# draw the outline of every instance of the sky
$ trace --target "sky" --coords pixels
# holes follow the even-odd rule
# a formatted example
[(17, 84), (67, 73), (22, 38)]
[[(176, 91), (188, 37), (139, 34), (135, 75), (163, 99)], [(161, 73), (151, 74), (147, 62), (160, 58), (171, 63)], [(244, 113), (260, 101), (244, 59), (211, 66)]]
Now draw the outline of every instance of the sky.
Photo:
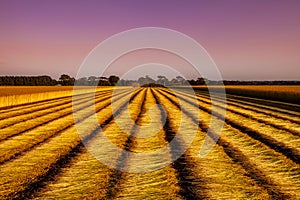
[[(204, 47), (217, 66), (223, 78), (227, 80), (299, 80), (300, 74), (300, 1), (254, 0), (249, 1), (232, 0), (220, 1), (214, 0), (210, 1), (192, 0), (183, 1), (175, 0), (108, 0), (96, 1), (90, 0), (86, 1), (48, 0), (0, 0), (0, 76), (7, 75), (49, 75), (57, 79), (63, 72), (75, 77), (80, 66), (91, 50), (101, 42), (113, 35), (133, 28), (146, 27), (163, 27), (181, 32), (191, 37)], [(142, 56), (136, 55), (136, 59), (140, 58), (139, 63), (157, 61), (161, 60), (154, 57), (165, 57), (165, 53), (156, 53), (145, 51)], [(116, 62), (120, 64), (110, 71), (115, 74), (128, 71), (128, 63)], [(183, 66), (182, 70), (186, 78), (196, 78), (192, 70)]]

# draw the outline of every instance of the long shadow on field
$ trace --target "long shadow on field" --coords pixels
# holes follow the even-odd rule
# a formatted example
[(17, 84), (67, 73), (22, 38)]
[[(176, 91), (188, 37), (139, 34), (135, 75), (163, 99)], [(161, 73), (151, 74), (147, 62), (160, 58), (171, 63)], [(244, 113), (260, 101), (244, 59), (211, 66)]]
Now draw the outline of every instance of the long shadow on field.
[[(170, 143), (172, 141), (175, 145), (171, 145), (172, 159), (175, 160), (172, 164), (172, 166), (176, 171), (177, 175), (178, 183), (180, 190), (179, 194), (185, 199), (204, 199), (209, 197), (205, 192), (205, 188), (202, 186), (205, 185), (204, 180), (197, 180), (199, 179), (192, 174), (194, 174), (192, 170), (194, 167), (193, 163), (189, 159), (185, 154), (181, 155), (176, 161), (175, 158), (176, 152), (183, 152), (181, 145), (182, 142), (175, 138), (176, 133), (175, 133), (170, 124), (170, 120), (167, 114), (162, 107), (159, 107), (163, 119), (166, 119), (164, 126), (165, 136), (165, 140)], [(161, 104), (158, 97), (153, 93), (156, 103), (162, 105), (164, 108), (166, 105)], [(180, 109), (180, 106), (176, 105), (177, 108)]]
[[(24, 190), (23, 190), (12, 196), (8, 198), (10, 199), (30, 199), (34, 197), (36, 193), (46, 186), (51, 181), (55, 181), (58, 177), (64, 168), (70, 167), (70, 165), (71, 161), (84, 151), (84, 147), (83, 143), (85, 143), (91, 140), (98, 134), (100, 130), (104, 128), (113, 121), (114, 117), (118, 116), (126, 107), (128, 103), (129, 102), (125, 102), (125, 103), (121, 105), (117, 111), (112, 115), (103, 123), (95, 129), (85, 138), (84, 138), (82, 142), (80, 142), (65, 155), (62, 155), (57, 162), (53, 163), (49, 168), (46, 173), (38, 177), (32, 182), (27, 185), (24, 186)], [(132, 95), (131, 99), (135, 98), (139, 92), (140, 91), (136, 92)]]
[[(246, 175), (255, 181), (260, 186), (266, 190), (270, 196), (274, 199), (285, 199), (289, 198), (289, 195), (281, 192), (279, 187), (274, 183), (254, 164), (238, 149), (225, 140), (221, 137), (216, 141), (217, 145), (221, 146), (226, 154), (232, 159), (232, 161), (238, 164), (243, 168), (244, 168), (247, 173)], [(183, 109), (182, 108), (182, 112), (191, 118), (194, 122), (194, 123), (198, 124), (200, 129), (204, 132), (205, 132), (215, 141), (217, 137), (218, 138), (216, 134), (210, 131), (209, 130), (208, 126), (204, 124), (201, 120), (199, 121), (194, 118), (189, 112)], [(161, 92), (159, 93), (164, 96), (166, 98), (173, 104), (177, 107), (181, 107), (178, 104), (169, 97)], [(199, 105), (195, 105), (191, 102), (182, 98), (178, 97), (181, 99), (193, 105), (198, 108)], [(163, 90), (167, 93), (173, 96), (175, 96), (173, 93)], [(210, 111), (206, 110), (205, 111), (210, 113)], [(228, 123), (227, 121), (224, 122)]]

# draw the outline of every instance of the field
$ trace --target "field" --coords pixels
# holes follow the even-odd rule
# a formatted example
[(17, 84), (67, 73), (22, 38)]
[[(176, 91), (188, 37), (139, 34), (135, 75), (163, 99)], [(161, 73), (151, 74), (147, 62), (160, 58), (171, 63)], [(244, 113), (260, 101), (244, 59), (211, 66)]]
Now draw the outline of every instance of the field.
[[(250, 97), (254, 97), (272, 100), (287, 102), (294, 103), (298, 103), (299, 105), (300, 93), (300, 87), (299, 85), (295, 86), (277, 85), (228, 85), (226, 86), (225, 87), (226, 91), (228, 94), (239, 95)], [(218, 91), (220, 87), (221, 86), (209, 86), (209, 88), (213, 91), (219, 92)], [(207, 90), (207, 87), (203, 86), (197, 86), (194, 88), (201, 90)]]
[[(196, 90), (196, 97), (186, 88), (172, 90), (164, 88), (109, 88), (99, 88), (94, 95), (89, 88), (82, 88), (72, 103), (71, 88), (64, 90), (42, 91), (43, 97), (20, 100), (33, 93), (38, 96), (42, 92), (16, 94), (8, 94), (12, 96), (25, 95), (10, 103), (2, 103), (0, 109), (0, 199), (204, 199), (300, 199), (300, 105), (229, 94), (226, 101), (217, 92), (210, 96), (206, 91)], [(165, 149), (164, 154), (154, 154), (149, 157), (134, 157), (117, 151), (102, 138), (100, 130), (116, 146), (127, 151), (136, 153), (153, 152), (163, 148), (172, 141), (176, 144)], [(214, 147), (203, 159), (198, 156), (209, 129), (208, 139), (214, 139), (220, 126), (223, 126), (221, 134)], [(196, 133), (189, 148), (177, 159), (173, 162), (177, 151), (183, 150), (192, 131)], [(107, 166), (95, 158), (92, 153), (101, 154), (100, 160), (108, 161), (116, 168), (130, 171), (122, 172)], [(135, 170), (153, 169), (158, 168), (157, 170), (134, 174)], [(176, 134), (179, 129), (181, 134), (176, 138)], [(163, 167), (158, 167), (164, 163), (170, 163)], [(12, 90), (18, 93), (18, 87)], [(112, 110), (112, 93), (114, 98)], [(96, 115), (97, 123), (93, 120)]]
[[(20, 104), (24, 104), (56, 98), (70, 96), (72, 96), (73, 92), (73, 86), (55, 86), (51, 87), (47, 86), (33, 86), (35, 87), (29, 86), (0, 86), (0, 107), (8, 107)], [(76, 94), (91, 92), (94, 92), (94, 89), (91, 89), (91, 87), (85, 86), (77, 86), (76, 89)], [(104, 88), (109, 90), (109, 87)]]

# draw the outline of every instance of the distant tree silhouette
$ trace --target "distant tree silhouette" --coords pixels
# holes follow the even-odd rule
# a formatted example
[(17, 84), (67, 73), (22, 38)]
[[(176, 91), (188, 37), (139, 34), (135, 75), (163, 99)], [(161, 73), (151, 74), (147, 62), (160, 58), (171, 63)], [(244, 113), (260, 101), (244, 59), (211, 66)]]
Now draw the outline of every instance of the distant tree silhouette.
[(94, 86), (98, 85), (98, 81), (99, 79), (95, 76), (91, 76), (89, 77), (88, 78), (88, 85), (90, 86)]
[(80, 79), (76, 80), (76, 85), (87, 86), (88, 85), (88, 81), (87, 77), (81, 77), (83, 78), (78, 78)]
[(176, 76), (177, 83), (180, 85), (183, 85), (185, 80), (182, 76)]
[(140, 87), (162, 87), (166, 88), (164, 85), (156, 83), (147, 83), (149, 84), (145, 84)]
[(57, 81), (53, 79), (49, 76), (4, 76), (0, 77), (0, 85), (9, 86), (49, 86), (56, 85), (57, 83)]
[[(188, 85), (186, 84), (195, 85), (207, 85), (205, 84), (214, 85), (271, 85), (300, 85), (300, 81), (284, 81), (280, 80), (276, 81), (250, 81), (228, 80), (217, 80), (219, 81), (212, 80), (208, 80), (201, 77), (196, 79), (186, 80), (182, 77), (178, 76), (169, 81), (166, 77), (162, 75), (158, 75), (156, 81), (147, 75), (144, 77), (140, 77), (135, 80), (127, 80), (121, 79), (115, 75), (111, 75), (109, 78), (105, 77), (100, 77), (92, 76), (88, 77), (83, 77), (76, 80), (76, 85), (89, 86), (102, 86), (117, 85), (130, 86), (147, 85), (147, 83), (150, 87), (154, 87), (156, 83), (157, 84), (165, 86)], [(73, 86), (76, 79), (66, 74), (62, 74), (58, 81), (53, 79), (49, 76), (0, 76), (0, 85), (3, 86), (51, 86), (55, 85), (60, 84), (64, 86)], [(155, 84), (149, 84), (153, 82)]]
[(205, 85), (206, 84), (206, 80), (203, 78), (197, 78), (197, 80), (192, 79), (187, 81), (190, 85)]
[(117, 84), (117, 85), (122, 86), (126, 86), (127, 85), (127, 81), (129, 80), (120, 79), (118, 83)]
[(156, 83), (156, 81), (149, 76), (147, 74), (145, 77), (141, 77), (138, 79), (138, 83), (141, 85), (143, 85), (151, 83)]
[(120, 79), (117, 84), (117, 85), (122, 86), (134, 86), (136, 87), (140, 84), (135, 80), (128, 80)]
[(118, 76), (112, 75), (109, 77), (109, 83), (113, 86), (115, 86), (118, 82), (120, 79)]
[(169, 84), (169, 81), (165, 76), (159, 75), (156, 77), (158, 78), (157, 83), (165, 86)]
[(109, 86), (112, 84), (109, 82), (109, 78), (105, 77), (99, 77), (98, 86)]
[(62, 85), (63, 86), (70, 86), (74, 85), (75, 81), (75, 78), (68, 76), (70, 75), (62, 74), (59, 79), (58, 83)]

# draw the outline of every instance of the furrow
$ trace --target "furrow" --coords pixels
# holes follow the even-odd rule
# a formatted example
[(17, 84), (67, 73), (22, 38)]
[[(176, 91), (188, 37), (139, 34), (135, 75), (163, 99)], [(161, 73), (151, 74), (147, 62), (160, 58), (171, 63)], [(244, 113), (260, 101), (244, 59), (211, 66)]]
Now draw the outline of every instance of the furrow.
[[(299, 165), (286, 158), (286, 157), (274, 150), (269, 148), (267, 145), (263, 144), (237, 129), (236, 129), (229, 125), (225, 124), (224, 125), (221, 136), (218, 141), (218, 143), (224, 150), (229, 157), (236, 163), (243, 167), (247, 175), (257, 182), (260, 186), (264, 188), (272, 198), (286, 198), (297, 199), (299, 197), (296, 191), (300, 188), (300, 184), (299, 180), (300, 172)], [(210, 113), (204, 112), (200, 109), (201, 117), (200, 121), (194, 118), (194, 123), (199, 123), (199, 127), (204, 131), (208, 131), (208, 127), (214, 126), (214, 124), (210, 125)], [(174, 97), (173, 94), (166, 93), (165, 95), (172, 101)], [(213, 130), (212, 132), (208, 132), (211, 138), (215, 138), (215, 134)], [(218, 120), (213, 123), (223, 123), (223, 122), (213, 115), (212, 117)], [(193, 104), (181, 102), (185, 105), (195, 107)]]
[[(42, 187), (53, 177), (60, 172), (63, 167), (60, 166), (62, 162), (64, 167), (72, 160), (82, 152), (83, 145), (81, 143), (81, 138), (84, 144), (95, 138), (99, 131), (101, 129), (112, 121), (113, 118), (111, 112), (111, 108), (110, 107), (101, 110), (97, 114), (99, 123), (102, 125), (97, 124), (92, 117), (84, 119), (84, 121), (77, 124), (77, 129), (79, 124), (81, 132), (82, 130), (83, 135), (78, 136), (75, 126), (74, 126), (63, 133), (58, 137), (54, 137), (48, 142), (26, 153), (26, 154), (11, 162), (6, 163), (1, 166), (0, 171), (3, 175), (0, 179), (0, 194), (3, 198), (18, 199), (31, 198), (32, 195)], [(128, 102), (122, 103), (127, 98), (122, 98), (121, 101), (117, 103), (119, 108), (115, 114), (118, 115), (126, 106)]]
[[(178, 193), (185, 199), (202, 199), (207, 198), (203, 188), (206, 183), (200, 176), (195, 176), (193, 171), (194, 165), (186, 154), (181, 155), (177, 160), (175, 155), (179, 152), (185, 152), (182, 148), (184, 141), (179, 137), (175, 137), (177, 132), (178, 128), (175, 127), (175, 124), (172, 124), (171, 120), (175, 118), (170, 118), (171, 115), (174, 115), (174, 110), (169, 110), (166, 105), (169, 105), (162, 101), (160, 96), (156, 92), (155, 94), (156, 103), (161, 105), (165, 108), (160, 110), (161, 114), (166, 120), (164, 126), (165, 136), (165, 140), (169, 143), (172, 141), (174, 145), (171, 145), (171, 149), (172, 159), (175, 160), (172, 164), (172, 166), (176, 171), (177, 175), (178, 183), (181, 189)], [(180, 107), (177, 107), (178, 111), (181, 112)], [(175, 123), (177, 122), (172, 122)]]
[[(298, 118), (300, 117), (299, 110), (300, 110), (299, 105), (276, 101), (272, 101), (263, 99), (247, 97), (240, 96), (236, 95), (226, 94), (227, 98), (235, 102), (240, 103), (245, 103), (245, 105), (253, 106), (259, 108), (268, 110), (274, 112), (278, 112), (287, 115), (293, 116)], [(213, 96), (218, 96), (218, 93), (211, 92), (213, 93), (209, 94)]]
[(300, 113), (299, 115), (300, 109), (300, 104), (288, 103), (280, 101), (269, 100), (257, 98), (234, 95), (228, 94), (228, 97), (231, 98), (231, 97), (235, 99), (247, 101), (256, 104), (261, 104), (262, 107), (270, 108), (272, 109), (285, 111), (283, 112), (287, 113), (294, 114), (300, 117)]
[[(34, 130), (35, 131), (30, 131), (22, 134), (4, 142), (0, 143), (0, 164), (9, 161), (18, 157), (44, 143), (50, 140), (50, 139), (59, 135), (74, 125), (74, 120), (72, 115), (68, 115), (70, 116), (63, 117), (58, 120), (54, 121), (50, 123), (45, 126), (41, 126)], [(104, 109), (110, 105), (110, 99), (102, 100), (103, 101), (98, 102), (95, 106), (95, 112), (99, 112), (102, 109)], [(78, 123), (94, 114), (93, 108), (91, 108), (89, 112), (85, 113), (76, 123)], [(119, 96), (117, 100), (123, 98), (126, 94)], [(65, 121), (64, 125), (61, 125), (61, 121)]]
[[(16, 112), (14, 111), (19, 112), (17, 111), (23, 112), (24, 110), (33, 109), (37, 106), (44, 106), (50, 103), (60, 102), (63, 100), (67, 100), (73, 97), (69, 95), (68, 96), (64, 96), (51, 99), (41, 100), (43, 101), (38, 101), (30, 103), (20, 104), (12, 106), (2, 107), (0, 107), (0, 116), (3, 114), (12, 112), (12, 111)], [(93, 94), (93, 92), (88, 92), (86, 93), (80, 94), (76, 94), (77, 97)], [(107, 91), (100, 91), (100, 93), (105, 92)]]
[[(225, 103), (228, 105), (234, 106), (241, 109), (254, 112), (256, 113), (265, 115), (284, 120), (288, 121), (292, 123), (299, 124), (300, 122), (300, 118), (298, 117), (293, 117), (289, 115), (284, 114), (279, 112), (266, 110), (267, 109), (257, 108), (256, 106), (252, 105), (253, 106), (247, 105), (247, 102), (242, 102), (244, 101), (237, 102), (233, 99), (228, 98), (227, 97), (226, 102), (219, 98), (217, 97), (219, 96), (215, 95), (211, 97), (213, 97), (214, 101), (219, 101), (217, 102)], [(197, 96), (210, 99), (210, 96), (202, 94), (197, 94)]]
[[(227, 112), (226, 115), (225, 122), (234, 128), (238, 129), (242, 132), (247, 134), (254, 139), (259, 141), (265, 144), (274, 150), (284, 155), (299, 165), (300, 159), (299, 146), (300, 138), (289, 133), (282, 130), (274, 129), (268, 125), (264, 125), (260, 123), (256, 123), (250, 119), (243, 117), (238, 116), (233, 113)], [(188, 97), (184, 97), (178, 94), (177, 93), (177, 97), (188, 103), (192, 103), (196, 107), (200, 107), (200, 109), (208, 113), (212, 113), (210, 108), (197, 103), (191, 102)], [(218, 112), (215, 106), (213, 110), (215, 116), (221, 119), (225, 117)]]
[(54, 121), (59, 120), (63, 117), (71, 116), (73, 113), (94, 105), (95, 104), (104, 100), (110, 99), (112, 97), (109, 95), (98, 100), (97, 98), (95, 101), (94, 97), (90, 102), (85, 102), (79, 106), (75, 108), (71, 107), (61, 111), (62, 112), (51, 113), (47, 115), (41, 117), (37, 119), (34, 119), (23, 122), (3, 129), (1, 129), (0, 139), (0, 143), (11, 138), (36, 129), (37, 128), (41, 126), (45, 126), (50, 123)]
[[(63, 100), (59, 100), (54, 102), (51, 101), (47, 102), (43, 105), (36, 104), (29, 108), (25, 108), (17, 111), (9, 110), (5, 113), (4, 114), (0, 114), (0, 123), (2, 123), (8, 119), (10, 119), (8, 120), (14, 119), (14, 121), (23, 120), (21, 119), (26, 120), (26, 116), (27, 116), (33, 113), (40, 112), (44, 110), (46, 111), (50, 109), (70, 103), (72, 103), (72, 97), (67, 97), (69, 98), (64, 98)], [(76, 96), (76, 101), (77, 101), (85, 99), (90, 99), (97, 96), (106, 95), (111, 94), (112, 91), (104, 91), (106, 92), (101, 92), (94, 95), (95, 94), (87, 94)], [(5, 124), (9, 124), (9, 121), (8, 123)]]
[[(48, 104), (48, 106), (41, 108), (40, 107), (37, 111), (36, 109), (26, 112), (28, 113), (23, 113), (19, 115), (13, 116), (7, 116), (7, 118), (0, 120), (0, 129), (6, 128), (13, 125), (32, 119), (33, 119), (44, 116), (45, 115), (68, 108), (72, 107), (72, 100), (68, 100), (52, 104)], [(83, 103), (86, 101), (91, 99), (95, 97), (93, 96), (88, 96), (78, 99), (76, 99), (76, 102)], [(107, 95), (102, 95), (105, 96)], [(96, 98), (98, 97), (97, 95)]]
[[(168, 143), (165, 139), (162, 121), (164, 121), (160, 113), (160, 110), (152, 93), (150, 88), (147, 89), (147, 95), (136, 124), (137, 126), (133, 136), (132, 144), (129, 151), (135, 153), (134, 156), (129, 156), (126, 166), (131, 173), (124, 173), (121, 183), (118, 186), (118, 192), (115, 199), (183, 199), (179, 194), (180, 189), (174, 168), (170, 165), (166, 165), (172, 160), (170, 148), (164, 148)], [(160, 150), (163, 151), (156, 152)]]
[[(121, 154), (117, 159), (115, 168), (114, 173), (111, 174), (107, 187), (106, 199), (113, 199), (118, 195), (119, 191), (119, 187), (125, 179), (126, 175), (125, 173), (120, 170), (122, 170), (127, 167), (128, 161), (128, 152), (130, 152), (133, 145), (133, 141), (137, 127), (136, 124), (139, 119), (142, 112), (141, 110), (143, 109), (146, 96), (146, 89), (142, 89), (142, 96), (135, 102), (134, 107), (131, 107), (131, 111), (136, 116), (132, 119), (135, 123), (129, 125), (130, 130), (131, 129), (129, 133), (130, 133), (128, 137), (121, 136), (121, 138), (126, 138), (126, 141), (121, 144), (123, 150)], [(119, 122), (127, 123), (125, 122), (128, 121), (128, 118), (125, 118), (125, 120)], [(114, 137), (116, 136), (112, 136), (110, 137)]]
[(78, 99), (80, 99), (82, 95), (83, 96), (99, 95), (108, 93), (112, 91), (113, 90), (119, 91), (125, 89), (118, 89), (120, 88), (113, 89), (109, 88), (107, 89), (101, 88), (101, 90), (98, 90), (98, 89), (94, 92), (86, 91), (88, 92), (83, 93), (79, 93), (79, 94), (75, 92), (73, 95), (64, 96), (56, 98), (43, 100), (30, 103), (22, 104), (4, 108), (0, 108), (0, 119), (2, 119), (4, 114), (4, 118), (8, 117), (9, 116), (10, 117), (21, 114), (27, 112), (31, 112), (36, 110), (40, 108), (41, 107), (47, 107), (48, 104), (56, 103), (71, 99), (75, 97)]
[[(200, 148), (204, 143), (206, 133), (202, 129), (198, 129), (199, 123), (196, 119), (191, 117), (193, 112), (198, 112), (195, 108), (187, 105), (179, 104), (178, 99), (163, 95), (157, 89), (158, 95), (156, 96), (162, 96), (161, 99), (166, 107), (164, 109), (169, 109), (171, 113), (173, 113), (177, 110), (181, 112), (182, 115), (181, 122), (176, 115), (171, 115), (172, 120), (169, 122), (176, 121), (178, 122), (173, 124), (181, 127), (184, 135), (188, 134), (196, 128), (192, 126), (196, 126), (197, 133), (192, 143), (184, 155), (192, 165), (189, 168), (191, 176), (188, 176), (188, 190), (192, 190), (196, 193), (200, 193), (199, 198), (209, 198), (216, 199), (220, 197), (227, 199), (240, 198), (240, 199), (253, 198), (258, 198), (265, 199), (269, 198), (268, 193), (263, 189), (253, 180), (245, 175), (245, 169), (233, 162), (224, 152), (222, 148), (217, 145), (205, 158), (199, 158), (199, 154)], [(195, 199), (195, 197), (191, 196), (189, 198)], [(192, 178), (197, 176), (201, 178), (194, 178)]]
[[(271, 126), (280, 130), (283, 130), (288, 132), (296, 136), (300, 136), (300, 128), (299, 124), (290, 123), (289, 121), (277, 119), (267, 115), (263, 114), (258, 114), (257, 112), (253, 112), (241, 109), (237, 107), (229, 105), (225, 103), (220, 103), (213, 100), (213, 103), (215, 107), (232, 112), (233, 113), (258, 122), (261, 123)], [(211, 104), (211, 100), (209, 99), (197, 96), (197, 100), (203, 105), (202, 103), (207, 104)], [(194, 98), (196, 98), (186, 93), (178, 93), (180, 94)]]
[[(106, 143), (106, 140), (103, 140), (104, 134), (110, 135), (115, 138), (113, 142), (125, 141), (125, 138), (120, 138), (118, 134), (122, 134), (123, 130), (121, 130), (115, 122), (115, 119), (121, 117), (129, 105), (126, 100), (125, 104), (119, 105), (120, 109), (118, 109), (114, 115), (111, 112), (109, 117), (98, 112), (99, 117), (106, 121), (105, 125), (103, 125), (101, 130), (98, 129), (93, 138), (87, 142), (85, 142), (85, 146), (88, 148), (89, 152), (85, 151), (72, 161), (68, 167), (62, 169), (61, 173), (56, 175), (53, 182), (48, 182), (47, 186), (36, 192), (34, 196), (37, 199), (51, 199), (55, 198), (66, 199), (70, 198), (70, 194), (72, 194), (71, 199), (87, 198), (90, 199), (107, 199), (108, 185), (111, 178), (116, 171), (102, 164), (100, 159), (104, 159), (108, 162), (111, 162), (114, 167), (117, 163), (117, 159), (121, 154), (110, 148), (110, 144)], [(131, 102), (136, 101), (141, 97), (141, 90), (137, 90), (131, 98)], [(81, 186), (76, 185), (79, 181)], [(102, 158), (97, 160), (98, 157)]]

